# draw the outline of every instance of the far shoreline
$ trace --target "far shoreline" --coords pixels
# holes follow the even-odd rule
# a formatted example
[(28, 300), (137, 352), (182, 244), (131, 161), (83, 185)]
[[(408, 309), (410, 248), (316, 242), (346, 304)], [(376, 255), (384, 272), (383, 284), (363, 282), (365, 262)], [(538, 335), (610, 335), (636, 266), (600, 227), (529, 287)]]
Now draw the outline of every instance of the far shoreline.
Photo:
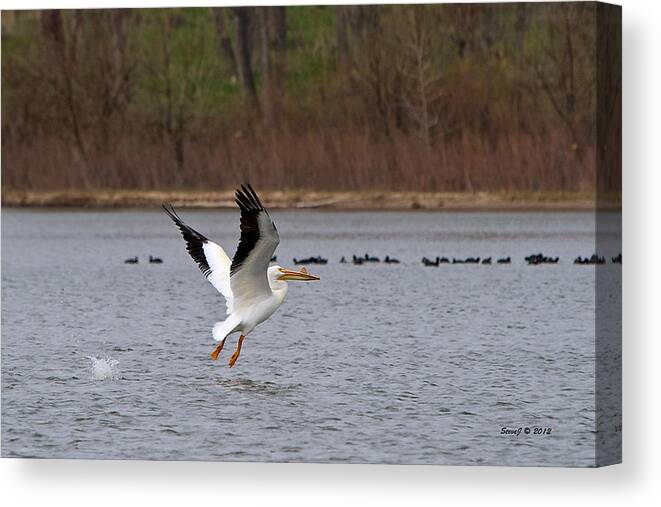
[[(596, 211), (596, 194), (585, 192), (461, 192), (361, 191), (334, 191), (298, 190), (276, 191), (260, 190), (259, 194), (266, 207), (274, 209), (374, 210), (437, 210), (460, 211)], [(36, 191), (2, 190), (2, 207), (135, 208), (154, 208), (167, 201), (177, 207), (194, 208), (235, 208), (233, 191), (165, 190), (68, 190)], [(598, 208), (620, 210), (621, 203), (618, 199)]]

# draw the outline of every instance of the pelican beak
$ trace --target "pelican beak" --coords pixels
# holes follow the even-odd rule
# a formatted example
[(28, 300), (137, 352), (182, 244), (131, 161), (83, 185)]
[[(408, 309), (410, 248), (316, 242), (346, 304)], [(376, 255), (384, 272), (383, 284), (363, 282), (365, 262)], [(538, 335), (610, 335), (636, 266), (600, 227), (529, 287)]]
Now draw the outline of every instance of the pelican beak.
[(279, 280), (290, 281), (316, 281), (321, 279), (318, 276), (312, 275), (308, 273), (307, 269), (303, 267), (300, 271), (295, 271), (282, 268), (279, 270), (283, 273), (278, 278)]

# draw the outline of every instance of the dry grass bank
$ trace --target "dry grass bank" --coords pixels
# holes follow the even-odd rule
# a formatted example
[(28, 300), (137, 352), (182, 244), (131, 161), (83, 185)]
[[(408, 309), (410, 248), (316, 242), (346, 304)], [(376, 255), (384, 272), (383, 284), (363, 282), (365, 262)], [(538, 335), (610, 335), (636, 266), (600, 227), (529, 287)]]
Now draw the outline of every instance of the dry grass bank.
[[(555, 192), (487, 192), (465, 193), (433, 192), (362, 191), (328, 192), (300, 190), (280, 191), (259, 190), (265, 205), (272, 208), (378, 209), (434, 209), (457, 210), (591, 210), (595, 208), (595, 195), (587, 193)], [(179, 207), (235, 207), (232, 190), (214, 191), (180, 190), (176, 191), (164, 190), (91, 190), (34, 191), (2, 190), (2, 206), (85, 207), (157, 207), (163, 202), (170, 202)]]

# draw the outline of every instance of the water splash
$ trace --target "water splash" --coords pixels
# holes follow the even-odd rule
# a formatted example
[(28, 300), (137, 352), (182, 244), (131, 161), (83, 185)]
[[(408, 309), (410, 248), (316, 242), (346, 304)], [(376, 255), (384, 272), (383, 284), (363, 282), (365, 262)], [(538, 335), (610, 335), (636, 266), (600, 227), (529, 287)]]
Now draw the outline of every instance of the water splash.
[(89, 368), (91, 376), (93, 380), (116, 380), (118, 377), (118, 367), (119, 361), (118, 361), (107, 356), (105, 357), (87, 356), (90, 361), (90, 366)]

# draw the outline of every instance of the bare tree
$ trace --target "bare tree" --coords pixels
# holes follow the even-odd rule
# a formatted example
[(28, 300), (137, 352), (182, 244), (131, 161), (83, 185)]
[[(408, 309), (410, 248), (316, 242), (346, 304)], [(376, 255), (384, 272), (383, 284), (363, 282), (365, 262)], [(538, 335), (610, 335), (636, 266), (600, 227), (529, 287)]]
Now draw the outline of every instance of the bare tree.
[(97, 35), (80, 48), (81, 70), (74, 76), (77, 81), (85, 81), (88, 89), (84, 97), (79, 97), (79, 102), (85, 105), (87, 115), (91, 121), (90, 130), (96, 133), (94, 141), (97, 147), (105, 151), (112, 150), (115, 142), (114, 134), (123, 131), (127, 124), (126, 115), (132, 96), (135, 84), (134, 76), (137, 65), (138, 54), (131, 45), (131, 34), (135, 32), (137, 17), (134, 11), (127, 9), (93, 10), (84, 12), (84, 25), (86, 30)]
[(209, 104), (204, 97), (209, 93), (204, 85), (217, 79), (218, 69), (213, 64), (218, 62), (216, 52), (205, 44), (205, 34), (195, 27), (189, 31), (191, 35), (184, 40), (175, 36), (177, 30), (187, 22), (184, 12), (168, 8), (153, 16), (157, 36), (153, 37), (153, 45), (144, 59), (154, 87), (150, 91), (160, 116), (158, 128), (165, 143), (172, 150), (178, 183), (183, 181), (187, 158), (186, 146), (190, 135), (190, 128), (195, 116)]
[(76, 60), (76, 39), (80, 30), (81, 20), (80, 11), (75, 11), (71, 31), (68, 38), (66, 37), (62, 15), (60, 10), (47, 10), (41, 12), (41, 28), (47, 50), (47, 58), (52, 70), (55, 74), (50, 81), (56, 89), (56, 93), (62, 96), (67, 113), (69, 129), (74, 141), (74, 146), (79, 159), (87, 166), (88, 160), (86, 147), (83, 137), (81, 120), (78, 108), (78, 102), (74, 88), (73, 73)]
[(595, 82), (594, 63), (595, 50), (593, 29), (595, 16), (594, 4), (568, 4), (566, 8), (554, 10), (551, 16), (550, 33), (547, 41), (543, 49), (544, 59), (542, 63), (537, 62), (532, 66), (539, 80), (542, 89), (564, 126), (570, 138), (571, 148), (576, 154), (579, 162), (583, 162), (585, 146), (594, 126), (591, 118), (587, 119), (583, 116), (585, 111), (589, 111), (592, 107), (585, 107), (585, 103), (594, 101), (593, 91)]
[(407, 36), (408, 40), (404, 45), (406, 52), (406, 59), (403, 67), (403, 71), (409, 84), (403, 98), (406, 108), (411, 118), (417, 126), (418, 133), (428, 150), (431, 146), (436, 128), (439, 123), (439, 118), (437, 113), (440, 99), (442, 95), (441, 82), (441, 77), (433, 59), (433, 49), (430, 42), (428, 28), (426, 27), (424, 7), (418, 7), (409, 11)]

